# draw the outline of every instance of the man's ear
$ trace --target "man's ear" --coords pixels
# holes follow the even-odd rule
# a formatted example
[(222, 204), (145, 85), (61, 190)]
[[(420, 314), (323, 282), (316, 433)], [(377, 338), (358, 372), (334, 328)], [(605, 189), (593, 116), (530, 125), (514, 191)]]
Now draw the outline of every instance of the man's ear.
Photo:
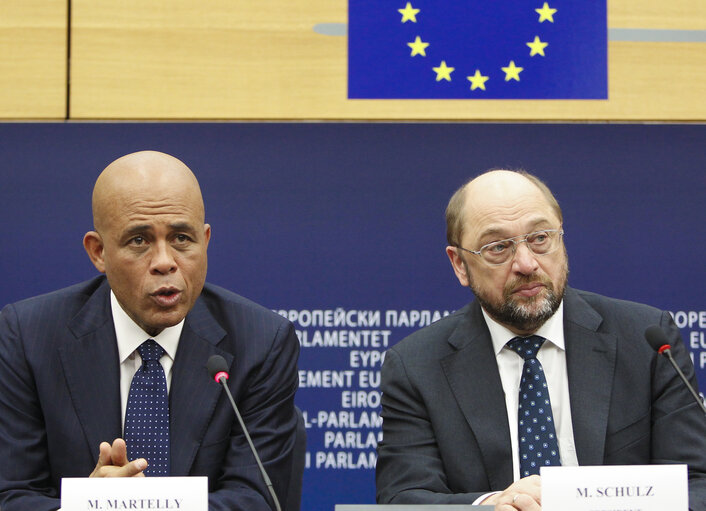
[(210, 224), (204, 224), (204, 237), (206, 245), (207, 247), (210, 240), (211, 234), (211, 228)]
[(467, 273), (468, 268), (461, 256), (460, 256), (458, 247), (448, 246), (446, 248), (447, 257), (448, 256), (455, 274), (461, 285), (465, 287), (470, 287), (469, 275)]
[(84, 247), (91, 261), (100, 273), (105, 273), (104, 250), (104, 244), (101, 235), (95, 231), (89, 231), (84, 235), (83, 242)]

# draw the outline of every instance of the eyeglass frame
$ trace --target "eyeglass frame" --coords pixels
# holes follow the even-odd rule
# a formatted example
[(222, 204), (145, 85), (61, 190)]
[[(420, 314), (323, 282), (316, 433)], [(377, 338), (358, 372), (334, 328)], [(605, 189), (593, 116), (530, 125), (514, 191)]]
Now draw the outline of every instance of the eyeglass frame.
[[(529, 233), (491, 242), (480, 247), (478, 251), (467, 249), (459, 245), (455, 247), (469, 253), (479, 256), (483, 262), (491, 266), (501, 266), (513, 260), (519, 243), (527, 242), (529, 237), (536, 234), (545, 233), (555, 233), (559, 234), (559, 238), (563, 240), (564, 230), (560, 228), (556, 229), (545, 229)], [(508, 242), (512, 243), (512, 257), (509, 257), (507, 260), (500, 263), (493, 263), (487, 260), (482, 254), (483, 249), (495, 244), (501, 243)], [(529, 251), (536, 256), (541, 256), (553, 253), (557, 248), (543, 254), (536, 254), (529, 244), (527, 246)], [(518, 241), (514, 240), (521, 239)]]

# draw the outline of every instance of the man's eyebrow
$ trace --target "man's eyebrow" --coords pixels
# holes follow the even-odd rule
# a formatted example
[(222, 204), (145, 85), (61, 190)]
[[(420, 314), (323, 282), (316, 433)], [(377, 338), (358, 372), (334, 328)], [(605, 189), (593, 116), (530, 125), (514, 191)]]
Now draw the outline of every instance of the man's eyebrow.
[(191, 224), (187, 222), (179, 222), (170, 224), (169, 225), (170, 230), (177, 231), (179, 231), (196, 232), (196, 228)]
[(136, 225), (131, 227), (126, 230), (124, 234), (130, 236), (128, 235), (133, 235), (143, 233), (149, 231), (152, 227), (148, 224), (142, 224), (140, 225)]
[[(488, 237), (492, 236), (497, 237), (495, 241), (499, 241), (513, 237), (509, 235), (507, 230), (499, 227), (491, 227), (480, 234), (479, 239), (483, 240)], [(549, 218), (539, 217), (530, 222), (531, 228), (525, 233), (521, 233), (520, 235), (531, 233), (537, 229), (544, 224), (551, 226), (551, 222)]]
[(485, 238), (492, 236), (505, 237), (504, 231), (502, 229), (498, 228), (491, 228), (482, 232), (480, 236), (479, 235), (479, 239), (483, 240)]

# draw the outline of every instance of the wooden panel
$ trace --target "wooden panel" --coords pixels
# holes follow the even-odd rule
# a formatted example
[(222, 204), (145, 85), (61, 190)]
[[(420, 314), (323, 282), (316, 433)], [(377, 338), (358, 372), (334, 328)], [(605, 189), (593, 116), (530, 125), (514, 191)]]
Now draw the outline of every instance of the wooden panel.
[[(164, 119), (422, 119), (513, 120), (706, 120), (706, 43), (638, 42), (610, 42), (609, 47), (609, 101), (453, 101), (447, 100), (401, 101), (347, 100), (347, 37), (319, 35), (312, 30), (317, 23), (346, 23), (347, 4), (346, 0), (270, 0), (261, 3), (250, 0), (214, 0), (205, 5), (194, 0), (168, 0), (160, 4), (135, 0), (74, 0), (71, 117), (79, 119), (109, 118)], [(706, 9), (704, 0), (617, 0), (609, 2), (609, 28), (654, 28), (706, 30)]]
[(0, 2), (0, 118), (8, 119), (19, 118), (27, 119), (34, 118), (56, 119), (66, 117), (67, 24), (67, 0), (9, 0)]
[(699, 0), (672, 0), (666, 1), (644, 0), (608, 0), (608, 8), (609, 26), (619, 28), (673, 29), (692, 30), (706, 30), (706, 2)]

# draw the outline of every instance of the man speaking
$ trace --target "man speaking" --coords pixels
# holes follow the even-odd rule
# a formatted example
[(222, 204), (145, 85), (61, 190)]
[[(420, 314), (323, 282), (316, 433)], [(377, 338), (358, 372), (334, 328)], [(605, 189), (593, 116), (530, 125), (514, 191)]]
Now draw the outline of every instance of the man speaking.
[[(672, 345), (672, 352), (683, 372), (696, 385), (692, 363), (669, 314), (644, 305), (609, 298), (567, 287), (568, 259), (563, 240), (565, 234), (561, 209), (548, 188), (537, 178), (523, 172), (496, 170), (480, 175), (456, 191), (447, 206), (447, 253), (458, 281), (473, 291), (476, 300), (457, 312), (409, 336), (388, 351), (382, 370), (383, 441), (379, 445), (376, 479), (378, 503), (441, 503), (494, 505), (497, 511), (536, 511), (541, 509), (540, 466), (610, 465), (688, 463), (690, 508), (706, 510), (706, 418), (671, 366), (650, 347), (643, 335), (648, 326), (659, 325)], [(596, 239), (595, 250), (606, 249)]]
[(83, 246), (101, 276), (68, 288), (6, 306), (0, 314), (0, 506), (4, 510), (53, 510), (60, 507), (59, 492), (61, 477), (208, 476), (210, 510), (270, 510), (273, 505), (242, 432), (220, 386), (211, 380), (205, 365), (211, 355), (223, 355), (230, 367), (229, 386), (280, 499), (285, 496), (291, 468), (296, 422), (293, 399), (297, 386), (296, 366), (299, 346), (292, 325), (276, 314), (226, 290), (205, 283), (211, 228), (206, 222), (199, 182), (184, 163), (164, 153), (145, 151), (124, 156), (109, 165), (96, 180), (92, 199), (94, 230), (84, 235)]

